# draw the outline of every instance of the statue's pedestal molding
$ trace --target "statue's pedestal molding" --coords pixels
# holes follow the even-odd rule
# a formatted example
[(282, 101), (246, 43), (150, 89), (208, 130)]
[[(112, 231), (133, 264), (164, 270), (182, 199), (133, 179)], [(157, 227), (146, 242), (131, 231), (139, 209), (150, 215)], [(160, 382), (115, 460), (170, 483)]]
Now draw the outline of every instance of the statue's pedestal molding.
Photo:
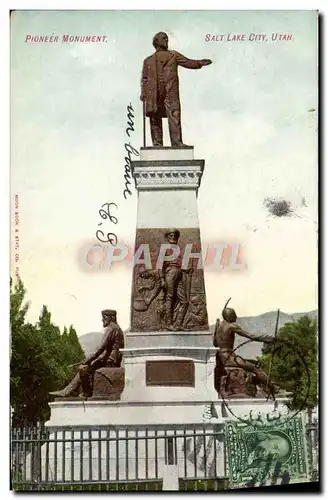
[(141, 332), (134, 332), (128, 331), (125, 335), (125, 345), (126, 349), (139, 348), (154, 346), (168, 347), (203, 348), (213, 348), (213, 335), (208, 331), (194, 332), (178, 331), (173, 332), (165, 331)]
[(138, 194), (137, 229), (166, 229), (171, 227), (182, 228), (199, 228), (197, 204), (197, 195), (204, 169), (205, 161), (201, 159), (194, 159), (194, 149), (152, 148), (141, 148), (139, 160), (131, 162), (132, 174)]
[[(46, 427), (85, 426), (134, 426), (147, 425), (151, 426), (168, 425), (201, 424), (205, 408), (212, 402), (205, 397), (198, 400), (184, 398), (169, 401), (166, 396), (164, 400), (129, 400), (111, 401), (99, 398), (92, 398), (85, 400), (78, 398), (58, 398), (50, 404), (51, 410), (51, 419), (46, 423)], [(250, 410), (254, 417), (259, 413), (272, 413), (276, 404), (271, 400), (252, 398), (245, 398), (226, 400), (217, 397), (213, 402), (217, 416), (210, 419), (211, 424), (224, 424), (225, 420), (233, 418), (248, 418)], [(284, 406), (285, 398), (275, 400), (279, 410)]]
[(168, 401), (167, 395), (165, 395), (165, 401), (159, 401), (145, 400), (135, 401), (131, 400), (127, 401), (111, 401), (103, 399), (91, 398), (87, 400), (83, 401), (77, 398), (56, 399), (56, 402), (50, 403), (51, 409), (51, 419), (45, 424), (49, 427), (73, 426), (77, 425), (86, 426), (100, 426), (104, 425), (113, 426), (136, 426), (147, 425), (151, 426), (164, 425), (202, 424), (202, 415), (206, 406), (209, 402), (205, 397), (201, 400), (196, 401), (184, 399), (181, 401)]

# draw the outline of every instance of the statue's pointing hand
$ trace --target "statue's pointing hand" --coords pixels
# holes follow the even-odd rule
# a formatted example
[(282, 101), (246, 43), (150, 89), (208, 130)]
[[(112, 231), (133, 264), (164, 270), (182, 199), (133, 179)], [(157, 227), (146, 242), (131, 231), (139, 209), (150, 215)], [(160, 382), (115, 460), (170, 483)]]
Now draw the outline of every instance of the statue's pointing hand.
[(201, 60), (201, 62), (202, 66), (206, 66), (212, 64), (212, 60), (208, 59), (205, 59)]

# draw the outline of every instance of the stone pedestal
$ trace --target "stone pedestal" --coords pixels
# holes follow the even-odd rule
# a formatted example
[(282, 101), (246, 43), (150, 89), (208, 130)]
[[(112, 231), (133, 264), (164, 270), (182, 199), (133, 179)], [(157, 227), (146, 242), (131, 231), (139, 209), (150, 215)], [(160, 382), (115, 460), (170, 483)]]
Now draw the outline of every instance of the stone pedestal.
[[(131, 334), (140, 333), (161, 332), (165, 330), (166, 299), (170, 293), (175, 294), (174, 299), (181, 299), (182, 292), (189, 305), (185, 314), (179, 309), (179, 300), (174, 301), (173, 322), (178, 330), (185, 329), (196, 332), (208, 332), (209, 327), (208, 322), (199, 224), (197, 205), (197, 195), (204, 168), (204, 160), (195, 160), (192, 147), (180, 149), (164, 148), (141, 148), (140, 160), (131, 163), (132, 173), (138, 194), (138, 205), (135, 250), (135, 260), (131, 301)], [(170, 242), (167, 235), (170, 229), (178, 229), (179, 235), (175, 245)], [(166, 295), (161, 287), (161, 277), (165, 279), (168, 285)], [(173, 273), (173, 266), (182, 270), (179, 277)], [(170, 284), (176, 281), (176, 290), (170, 290)], [(127, 346), (129, 346), (129, 333), (127, 337)]]
[[(120, 401), (157, 402), (179, 402), (212, 400), (218, 398), (214, 386), (214, 370), (216, 349), (212, 348), (212, 339), (209, 331), (197, 204), (197, 195), (204, 167), (204, 160), (195, 160), (193, 147), (179, 149), (165, 148), (142, 148), (139, 160), (131, 163), (132, 173), (138, 194), (138, 209), (136, 233), (135, 263), (133, 271), (131, 303), (131, 329), (126, 335), (126, 347), (123, 351), (125, 374), (125, 387)], [(167, 234), (174, 230), (178, 230), (176, 240), (173, 244)]]
[(125, 370), (125, 388), (121, 396), (121, 401), (155, 402), (160, 401), (164, 402), (205, 401), (214, 400), (218, 397), (214, 388), (215, 348), (177, 346), (179, 347), (158, 347), (127, 348), (123, 350)]

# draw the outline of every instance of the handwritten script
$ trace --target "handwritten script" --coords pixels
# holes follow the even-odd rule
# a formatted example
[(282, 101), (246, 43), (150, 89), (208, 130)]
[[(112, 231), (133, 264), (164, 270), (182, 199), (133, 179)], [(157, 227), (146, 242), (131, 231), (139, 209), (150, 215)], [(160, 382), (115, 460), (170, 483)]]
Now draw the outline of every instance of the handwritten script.
[[(131, 142), (126, 142), (124, 146), (125, 150), (127, 154), (124, 159), (125, 163), (124, 170), (125, 188), (123, 192), (124, 199), (127, 199), (127, 195), (133, 195), (130, 188), (131, 184), (131, 167), (132, 155), (139, 156), (139, 152), (131, 145)], [(131, 137), (130, 135), (134, 130), (134, 110), (131, 103), (127, 107), (127, 124), (126, 133), (129, 138)]]
[[(99, 210), (99, 214), (102, 219), (107, 220), (107, 219), (112, 223), (116, 225), (118, 221), (117, 217), (111, 214), (111, 206), (118, 208), (116, 203), (111, 202), (109, 203), (104, 203)], [(118, 239), (115, 233), (111, 232), (107, 232), (105, 237), (105, 233), (102, 230), (98, 229), (96, 233), (96, 236), (99, 241), (103, 243), (109, 243), (114, 246), (117, 246)], [(100, 226), (103, 224), (102, 222), (97, 225)]]
[[(125, 160), (124, 173), (125, 186), (123, 193), (124, 198), (127, 199), (127, 195), (132, 195), (132, 192), (130, 188), (131, 184), (131, 167), (132, 155), (139, 156), (138, 150), (134, 148), (130, 142), (126, 142), (124, 145), (125, 153), (126, 155), (124, 159)], [(118, 224), (118, 217), (112, 214), (113, 207), (118, 210), (117, 204), (113, 202), (107, 202), (102, 205), (98, 212), (101, 218), (108, 221), (113, 224)], [(114, 232), (106, 231), (99, 229), (96, 232), (96, 238), (103, 243), (110, 243), (112, 246), (116, 246), (118, 242), (118, 237)], [(131, 134), (135, 130), (134, 125), (134, 110), (131, 103), (127, 107), (127, 126), (125, 131), (127, 136), (130, 138)], [(102, 226), (104, 222), (100, 222), (97, 226)]]

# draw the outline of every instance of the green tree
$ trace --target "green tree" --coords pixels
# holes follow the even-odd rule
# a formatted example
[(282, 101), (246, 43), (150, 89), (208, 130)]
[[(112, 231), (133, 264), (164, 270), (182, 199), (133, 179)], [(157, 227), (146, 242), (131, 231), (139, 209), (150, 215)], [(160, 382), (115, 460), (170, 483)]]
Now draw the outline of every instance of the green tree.
[(14, 411), (13, 418), (13, 426), (33, 425), (38, 421), (46, 421), (49, 417), (49, 392), (61, 388), (74, 373), (74, 369), (71, 365), (80, 361), (85, 357), (78, 340), (76, 332), (71, 325), (69, 332), (65, 326), (62, 334), (60, 328), (52, 323), (51, 314), (47, 307), (43, 305), (38, 322), (34, 326), (26, 321), (26, 315), (29, 305), (25, 300), (26, 292), (23, 284), (20, 280), (14, 286), (10, 280), (10, 298), (11, 308), (10, 312), (11, 330), (11, 371), (10, 375), (11, 397), (11, 405)]
[(10, 278), (10, 320), (12, 329), (17, 329), (25, 323), (25, 317), (29, 307), (29, 303), (24, 303), (25, 299), (26, 291), (23, 284), (21, 280), (17, 281), (13, 287), (13, 283), (12, 278)]
[(71, 325), (69, 329), (68, 336), (68, 341), (71, 348), (74, 354), (74, 358), (79, 358), (77, 359), (82, 360), (85, 358), (85, 354), (80, 343), (78, 339), (77, 333), (73, 326)]
[(267, 374), (270, 370), (270, 379), (278, 385), (292, 393), (288, 405), (292, 409), (299, 409), (301, 406), (312, 410), (318, 403), (318, 356), (317, 333), (317, 321), (305, 315), (300, 318), (296, 321), (291, 323), (287, 323), (278, 331), (277, 336), (278, 341), (275, 345), (271, 344), (264, 344), (262, 351), (262, 355), (259, 359), (261, 365)]
[(10, 284), (10, 312), (11, 334), (11, 371), (10, 375), (11, 397), (11, 405), (14, 411), (13, 421), (14, 425), (25, 425), (35, 423), (38, 418), (38, 389), (46, 368), (43, 357), (42, 346), (35, 327), (29, 323), (26, 323), (26, 314), (28, 310), (29, 304), (25, 301), (26, 291), (22, 282), (18, 280), (14, 287), (11, 279)]
[(53, 324), (51, 320), (51, 314), (48, 310), (47, 306), (44, 305), (41, 312), (37, 326), (38, 331), (42, 344), (43, 351), (53, 383), (56, 386), (65, 378), (67, 370), (67, 363), (65, 363), (65, 354), (61, 337), (61, 333), (59, 327)]

